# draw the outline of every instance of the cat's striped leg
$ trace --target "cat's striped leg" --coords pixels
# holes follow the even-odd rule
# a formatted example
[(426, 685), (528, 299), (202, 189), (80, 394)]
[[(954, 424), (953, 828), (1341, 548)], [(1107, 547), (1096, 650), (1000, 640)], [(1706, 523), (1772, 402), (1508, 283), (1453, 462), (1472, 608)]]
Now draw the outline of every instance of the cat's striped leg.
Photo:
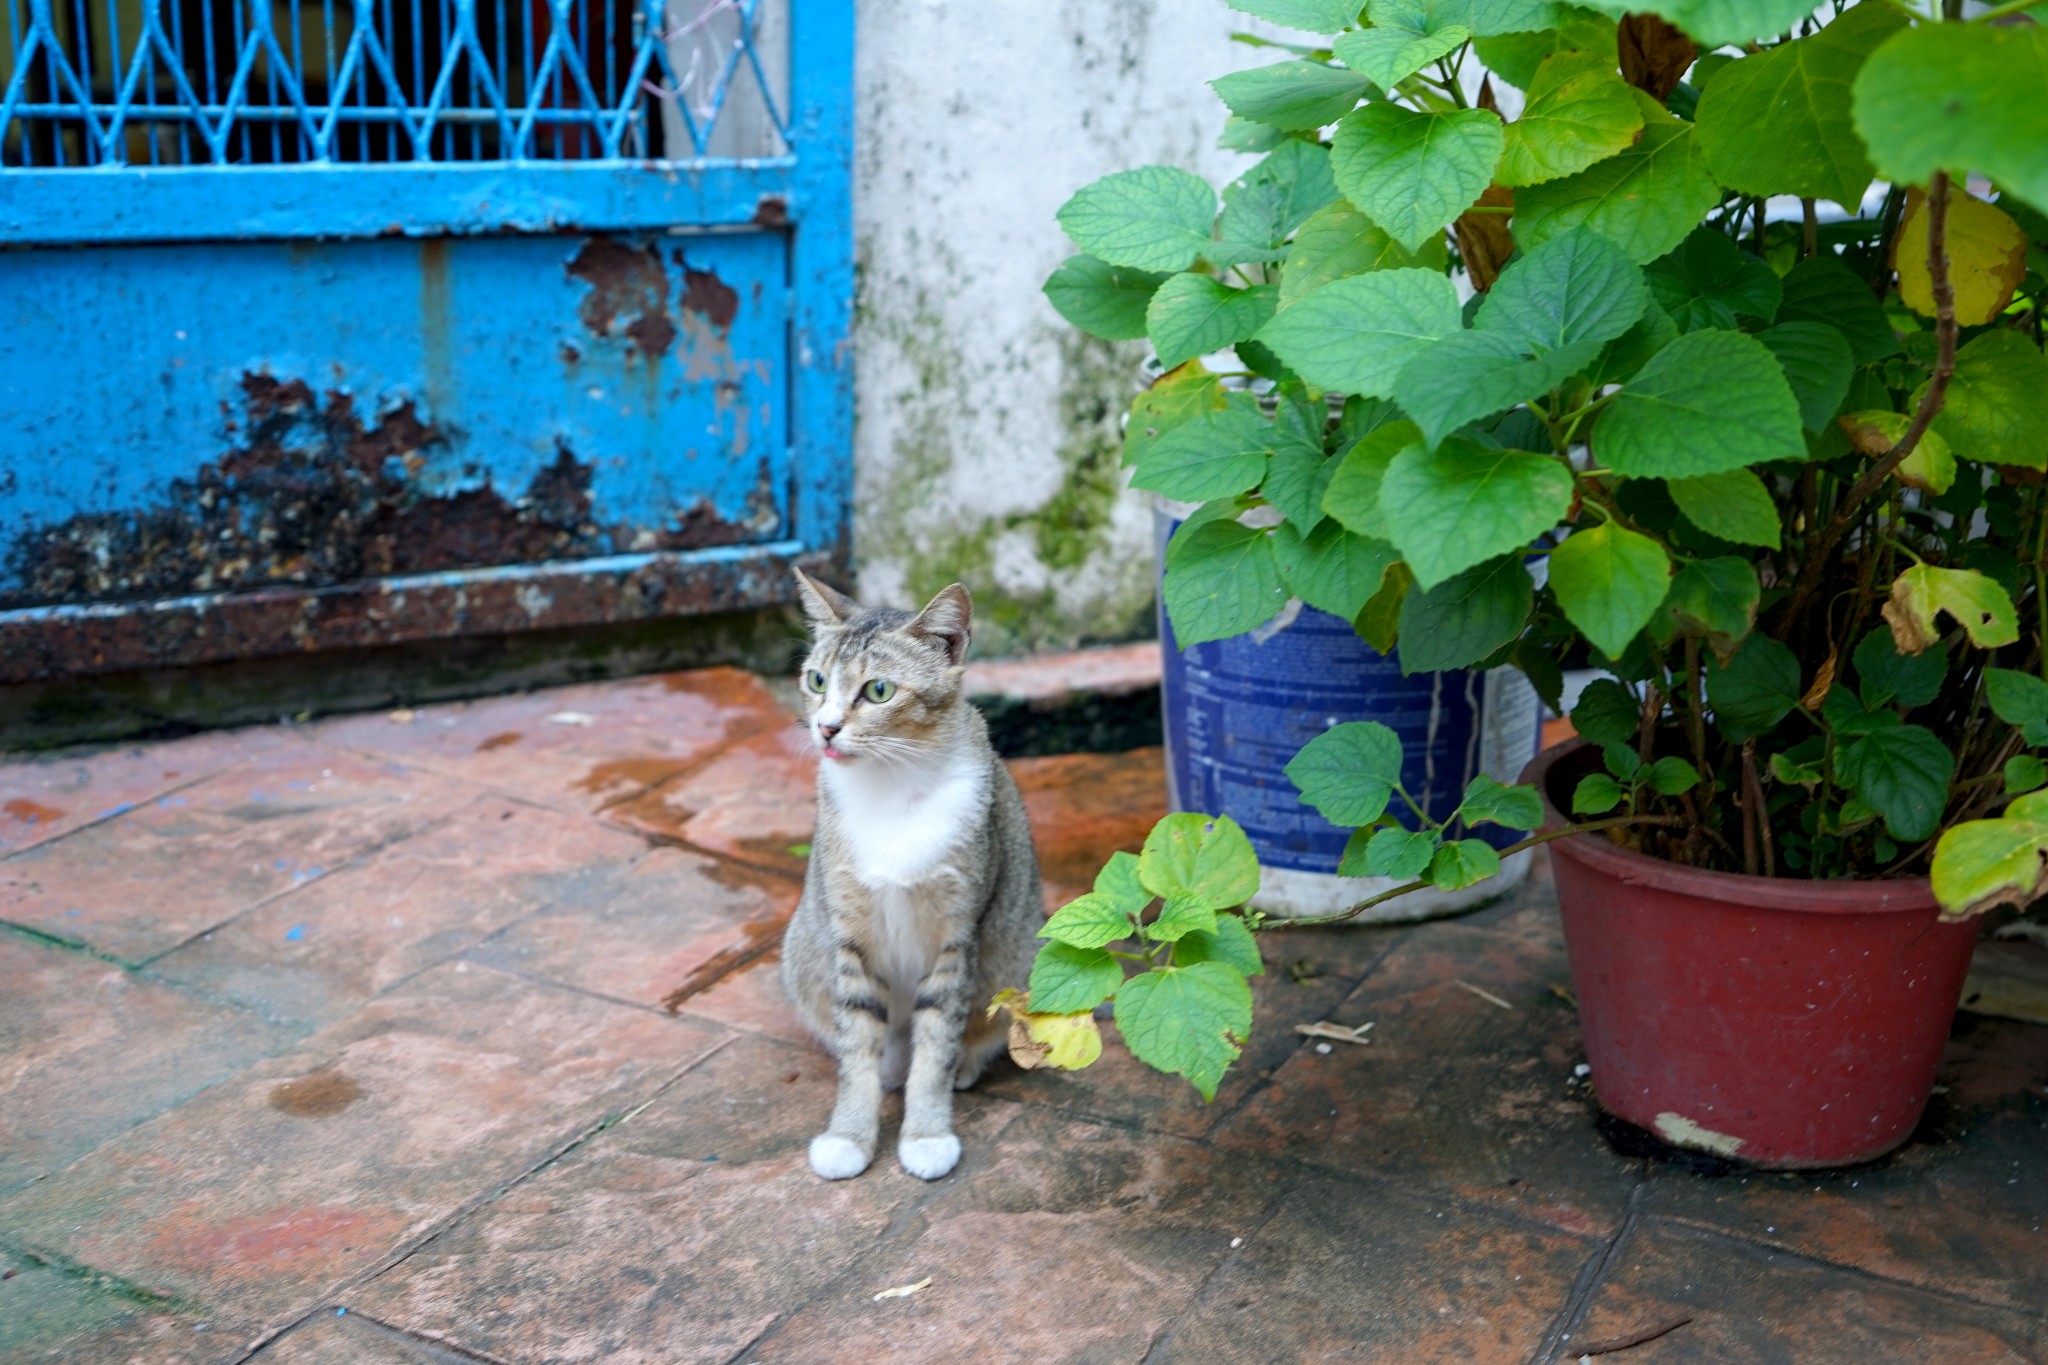
[(931, 1181), (949, 1173), (957, 1163), (961, 1148), (952, 1126), (952, 1094), (975, 973), (971, 921), (964, 926), (968, 932), (941, 949), (918, 989), (912, 1018), (911, 1065), (904, 1092), (904, 1121), (898, 1152), (905, 1171)]
[(842, 940), (836, 947), (832, 997), (839, 1075), (837, 1100), (827, 1131), (812, 1140), (808, 1154), (814, 1172), (827, 1179), (844, 1179), (860, 1174), (871, 1163), (878, 1140), (882, 1088), (881, 1065), (887, 1030), (887, 1008), (882, 990), (858, 947), (851, 940)]

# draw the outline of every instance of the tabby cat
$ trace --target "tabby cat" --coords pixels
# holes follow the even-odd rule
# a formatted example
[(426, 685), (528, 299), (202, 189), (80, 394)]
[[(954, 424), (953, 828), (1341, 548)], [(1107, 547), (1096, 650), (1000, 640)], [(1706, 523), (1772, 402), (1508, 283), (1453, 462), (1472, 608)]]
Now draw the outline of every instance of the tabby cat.
[(786, 932), (782, 956), (784, 985), (805, 1023), (838, 1058), (839, 1094), (827, 1129), (810, 1143), (809, 1163), (825, 1179), (845, 1179), (865, 1171), (875, 1155), (884, 1087), (905, 1091), (898, 1158), (908, 1173), (932, 1181), (952, 1171), (961, 1154), (952, 1119), (952, 1091), (973, 1085), (1004, 1041), (1003, 1027), (985, 1017), (990, 1000), (1002, 987), (1024, 985), (1044, 918), (1037, 864), (1022, 798), (961, 687), (971, 625), (971, 600), (961, 585), (946, 587), (919, 614), (862, 606), (798, 571), (801, 595), (814, 637), (801, 674), (810, 732), (821, 747), (818, 820), (802, 897)]

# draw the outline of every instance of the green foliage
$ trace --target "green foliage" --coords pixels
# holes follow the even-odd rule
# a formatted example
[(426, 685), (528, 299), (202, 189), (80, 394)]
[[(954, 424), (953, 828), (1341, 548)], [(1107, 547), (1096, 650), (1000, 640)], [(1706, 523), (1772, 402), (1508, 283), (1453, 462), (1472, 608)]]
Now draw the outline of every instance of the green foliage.
[(1206, 182), (1187, 172), (1165, 167), (1148, 167), (1109, 175), (1078, 191), (1058, 212), (1059, 224), (1082, 249), (1106, 263), (1151, 271), (1184, 271), (1208, 246), (1216, 205), (1216, 194)]
[(1486, 110), (1411, 110), (1390, 102), (1374, 102), (1349, 113), (1339, 122), (1331, 150), (1336, 182), (1346, 198), (1410, 252), (1417, 249), (1478, 200), (1492, 178), (1506, 139), (1500, 117)]
[(2048, 31), (2035, 24), (1996, 25), (1922, 24), (1893, 34), (1862, 66), (1853, 85), (1853, 119), (1879, 175), (1906, 184), (1925, 184), (1935, 170), (1983, 174), (2039, 209), (2048, 211), (2048, 161), (2041, 152), (2048, 143), (2048, 101), (2042, 97), (2048, 79)]
[(1166, 275), (1107, 264), (1089, 255), (1072, 256), (1049, 278), (1042, 289), (1051, 303), (1069, 322), (1091, 334), (1109, 340), (1130, 340), (1146, 336), (1146, 308)]
[[(1858, 4), (1813, 36), (1778, 45), (1728, 64), (1701, 97), (1696, 115), (1699, 140), (1710, 169), (1724, 185), (1751, 195), (1793, 195), (1832, 200), (1854, 210), (1874, 175), (1871, 161), (1850, 119), (1850, 86), (1877, 46), (1906, 25), (1905, 16), (1884, 4)], [(1758, 137), (1761, 128), (1772, 129), (1771, 137)]]
[[(1554, 698), (1562, 663), (1585, 658), (1611, 674), (1583, 690), (1571, 719), (1601, 761), (1573, 784), (1569, 830), (1591, 824), (1644, 853), (1697, 867), (1814, 879), (1928, 874), (1950, 914), (2048, 892), (2048, 366), (2038, 330), (2048, 294), (2048, 30), (2024, 16), (1968, 23), (1873, 0), (1816, 11), (1804, 0), (1370, 0), (1233, 0), (1237, 9), (1308, 33), (1289, 60), (1215, 81), (1230, 112), (1223, 144), (1263, 157), (1220, 194), (1176, 168), (1143, 166), (1083, 186), (1059, 214), (1079, 251), (1045, 283), (1049, 303), (1074, 325), (1109, 340), (1148, 339), (1167, 373), (1133, 402), (1123, 448), (1134, 486), (1200, 504), (1167, 543), (1162, 601), (1183, 646), (1256, 630), (1294, 600), (1344, 619), (1408, 673), (1517, 666)], [(1131, 1051), (1212, 1093), (1250, 1028), (1249, 977), (1259, 966), (1256, 860), (1236, 826), (1183, 812), (1047, 923), (1028, 1008), (1047, 1031), (1110, 998)], [(1475, 826), (1536, 829), (1546, 808), (1507, 772), (1474, 778), (1450, 811), (1403, 788), (1401, 747), (1385, 726), (1352, 721), (1315, 736), (1287, 766), (1304, 802), (1350, 833), (1338, 871), (1394, 889), (1477, 887), (1500, 863)], [(1627, 12), (1659, 14), (1697, 41), (1701, 54), (1665, 102), (1630, 83), (1615, 20)], [(1474, 62), (1525, 94), (1512, 121), (1467, 99)], [(1935, 194), (1947, 194), (1943, 250), (1957, 303), (1942, 317), (1928, 256)], [(1794, 198), (1831, 201), (1841, 212), (1785, 212)], [(1202, 358), (1234, 348), (1237, 362), (1211, 374)]]
[(1805, 448), (1797, 402), (1774, 355), (1757, 339), (1737, 332), (1712, 330), (1683, 335), (1657, 354), (1623, 387), (1601, 419), (1594, 437), (1596, 452), (1609, 468), (1626, 475), (1684, 478), (1723, 472), (1768, 461), (1802, 456)]
[(1526, 89), (1527, 101), (1522, 115), (1507, 127), (1505, 149), (1495, 178), (1507, 186), (1532, 186), (1580, 172), (1628, 148), (1644, 125), (1644, 112), (1615, 69), (1615, 60), (1600, 53), (1566, 50), (1553, 53), (1539, 63)]

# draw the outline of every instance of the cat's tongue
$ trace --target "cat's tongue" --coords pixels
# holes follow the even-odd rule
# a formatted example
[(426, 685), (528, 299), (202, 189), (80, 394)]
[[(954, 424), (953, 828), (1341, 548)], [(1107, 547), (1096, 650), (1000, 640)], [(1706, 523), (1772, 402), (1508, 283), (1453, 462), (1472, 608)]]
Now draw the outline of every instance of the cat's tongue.
[(842, 759), (847, 756), (838, 748), (828, 743), (823, 750), (824, 757), (831, 759)]

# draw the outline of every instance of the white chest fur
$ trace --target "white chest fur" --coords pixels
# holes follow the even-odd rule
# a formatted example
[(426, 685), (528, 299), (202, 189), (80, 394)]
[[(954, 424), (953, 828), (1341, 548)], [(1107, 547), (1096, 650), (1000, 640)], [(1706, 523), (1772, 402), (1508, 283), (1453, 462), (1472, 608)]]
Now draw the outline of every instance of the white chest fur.
[(857, 880), (875, 890), (906, 890), (959, 873), (953, 859), (972, 827), (984, 817), (989, 772), (977, 756), (960, 756), (934, 767), (889, 767), (865, 760), (843, 763), (827, 760), (820, 777), (832, 801), (835, 821)]

